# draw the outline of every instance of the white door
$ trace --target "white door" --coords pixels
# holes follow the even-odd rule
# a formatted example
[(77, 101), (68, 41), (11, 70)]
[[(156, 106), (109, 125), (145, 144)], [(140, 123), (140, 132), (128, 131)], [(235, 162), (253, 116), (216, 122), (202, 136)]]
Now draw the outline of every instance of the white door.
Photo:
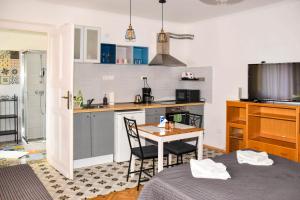
[(47, 159), (50, 164), (67, 178), (73, 179), (73, 123), (72, 96), (71, 92), (73, 91), (73, 72), (74, 42), (74, 24), (67, 24), (58, 27), (49, 32), (48, 55), (47, 81), (46, 126), (46, 141)]

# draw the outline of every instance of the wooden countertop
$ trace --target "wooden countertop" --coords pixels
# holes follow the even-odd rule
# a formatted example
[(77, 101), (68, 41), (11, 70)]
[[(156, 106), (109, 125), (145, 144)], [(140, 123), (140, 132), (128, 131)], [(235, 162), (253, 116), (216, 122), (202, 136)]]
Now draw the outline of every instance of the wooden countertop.
[(203, 105), (206, 103), (200, 102), (196, 102), (198, 103), (194, 103), (170, 104), (153, 103), (151, 104), (142, 104), (126, 103), (122, 103), (113, 105), (109, 105), (102, 108), (98, 108), (84, 109), (83, 108), (75, 109), (73, 111), (74, 113), (78, 113), (97, 112), (118, 111), (127, 110), (135, 110), (157, 108), (175, 107), (190, 106), (196, 106)]

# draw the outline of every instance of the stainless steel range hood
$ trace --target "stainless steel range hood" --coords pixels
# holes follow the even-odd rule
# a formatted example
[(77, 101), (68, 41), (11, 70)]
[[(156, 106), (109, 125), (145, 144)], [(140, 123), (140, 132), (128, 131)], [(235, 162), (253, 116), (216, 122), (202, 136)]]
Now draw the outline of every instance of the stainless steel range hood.
[(181, 66), (187, 66), (187, 65), (176, 58), (170, 55), (170, 38), (177, 39), (187, 39), (192, 40), (194, 39), (194, 35), (186, 34), (179, 34), (167, 33), (168, 41), (164, 43), (161, 43), (157, 42), (157, 53), (156, 55), (149, 64), (151, 66), (159, 65), (160, 66), (178, 67)]

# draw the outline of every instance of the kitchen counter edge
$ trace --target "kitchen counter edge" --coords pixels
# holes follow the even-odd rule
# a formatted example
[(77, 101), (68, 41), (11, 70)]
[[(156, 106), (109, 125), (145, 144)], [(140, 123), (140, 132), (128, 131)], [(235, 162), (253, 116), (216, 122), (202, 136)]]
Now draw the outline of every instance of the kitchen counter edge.
[(194, 102), (196, 103), (191, 103), (173, 104), (156, 104), (158, 103), (152, 104), (133, 104), (135, 103), (121, 104), (109, 105), (102, 108), (82, 109), (84, 108), (73, 109), (73, 113), (80, 113), (99, 112), (120, 111), (127, 110), (139, 110), (143, 109), (160, 108), (175, 107), (192, 106), (196, 106), (203, 105), (206, 103), (200, 102)]

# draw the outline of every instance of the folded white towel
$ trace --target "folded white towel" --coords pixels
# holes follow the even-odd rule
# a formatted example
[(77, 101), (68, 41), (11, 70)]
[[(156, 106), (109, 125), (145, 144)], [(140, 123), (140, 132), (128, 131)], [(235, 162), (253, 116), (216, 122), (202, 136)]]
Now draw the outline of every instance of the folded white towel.
[(230, 174), (227, 172), (226, 167), (225, 165), (221, 163), (217, 163), (210, 159), (198, 160), (192, 159), (191, 158), (190, 163), (191, 170), (193, 177), (198, 178), (217, 179), (227, 180), (227, 179), (231, 178)]
[(269, 159), (268, 154), (265, 152), (256, 152), (248, 150), (242, 151), (243, 150), (238, 150), (237, 153), (237, 159), (239, 164), (248, 163), (246, 164), (254, 165), (265, 166), (269, 166), (273, 164), (273, 160), (271, 159)]

